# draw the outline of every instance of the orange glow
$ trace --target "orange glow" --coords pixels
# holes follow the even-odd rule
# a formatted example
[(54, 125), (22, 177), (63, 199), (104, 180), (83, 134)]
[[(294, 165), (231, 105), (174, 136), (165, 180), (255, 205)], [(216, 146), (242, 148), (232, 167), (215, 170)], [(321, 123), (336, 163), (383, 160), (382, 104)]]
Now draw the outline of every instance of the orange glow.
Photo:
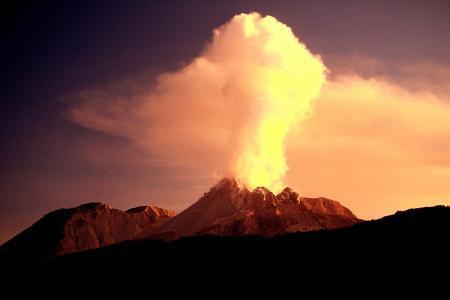
[[(441, 204), (450, 205), (450, 139), (450, 102), (448, 90), (450, 71), (449, 67), (426, 64), (404, 65), (400, 62), (394, 68), (405, 71), (401, 78), (364, 77), (353, 71), (369, 69), (379, 64), (382, 70), (384, 62), (346, 57), (340, 58), (350, 70), (340, 71), (332, 68), (326, 82), (325, 77), (326, 70), (319, 57), (314, 56), (298, 41), (289, 28), (271, 17), (262, 17), (257, 14), (242, 14), (214, 30), (212, 39), (198, 56), (177, 71), (161, 74), (152, 86), (141, 88), (130, 97), (118, 96), (114, 87), (105, 87), (80, 93), (80, 100), (70, 111), (70, 119), (84, 126), (129, 139), (152, 154), (138, 162), (149, 166), (169, 168), (180, 182), (189, 182), (190, 193), (171, 197), (178, 208), (185, 208), (217, 180), (213, 176), (221, 177), (233, 175), (251, 187), (262, 185), (276, 192), (286, 183), (304, 196), (323, 196), (337, 200), (362, 218), (374, 218), (412, 207)], [(135, 82), (129, 81), (122, 88), (136, 91)], [(105, 149), (93, 151), (100, 160), (105, 158)], [(160, 205), (165, 207), (166, 194), (160, 194)]]

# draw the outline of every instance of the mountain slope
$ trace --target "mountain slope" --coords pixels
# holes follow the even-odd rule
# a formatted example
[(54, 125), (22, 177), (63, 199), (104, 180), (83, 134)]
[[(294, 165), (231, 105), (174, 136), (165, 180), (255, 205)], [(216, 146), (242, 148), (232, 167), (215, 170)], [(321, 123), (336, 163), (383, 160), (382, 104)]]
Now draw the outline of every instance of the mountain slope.
[(138, 236), (138, 238), (150, 238), (171, 232), (178, 236), (202, 235), (209, 234), (227, 236), (251, 235), (272, 236), (278, 234), (290, 232), (335, 228), (352, 225), (360, 221), (352, 212), (335, 201), (324, 198), (303, 198), (288, 187), (276, 196), (268, 190), (260, 187), (252, 191), (240, 186), (234, 179), (223, 179), (195, 203), (177, 216), (165, 223)]
[(124, 212), (101, 203), (87, 203), (74, 208), (56, 210), (49, 213), (25, 230), (1, 246), (0, 252), (14, 256), (31, 258), (55, 256), (78, 251), (95, 248), (131, 239), (143, 231), (148, 230), (174, 216), (175, 213), (158, 207), (146, 206), (137, 207)]

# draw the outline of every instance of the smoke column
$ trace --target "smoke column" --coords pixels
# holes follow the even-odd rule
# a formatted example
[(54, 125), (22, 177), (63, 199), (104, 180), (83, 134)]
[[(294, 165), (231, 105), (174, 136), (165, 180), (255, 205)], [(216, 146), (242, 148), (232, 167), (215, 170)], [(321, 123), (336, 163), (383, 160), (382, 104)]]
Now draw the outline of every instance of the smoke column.
[(233, 108), (234, 120), (231, 137), (232, 158), (230, 163), (232, 175), (242, 183), (252, 188), (263, 186), (277, 192), (284, 188), (283, 179), (288, 168), (285, 153), (285, 139), (292, 128), (310, 114), (312, 100), (317, 97), (324, 82), (326, 69), (319, 57), (315, 56), (296, 38), (291, 29), (271, 16), (262, 17), (256, 13), (237, 15), (229, 22), (215, 30), (213, 40), (204, 53), (204, 58), (214, 65), (219, 66), (223, 73), (225, 100), (230, 101)]
[(213, 31), (213, 36), (200, 55), (179, 70), (159, 75), (155, 83), (143, 93), (126, 98), (101, 92), (81, 95), (84, 99), (69, 111), (69, 118), (85, 126), (128, 138), (145, 145), (165, 161), (173, 163), (190, 159), (193, 164), (199, 164), (198, 159), (209, 154), (200, 155), (201, 151), (214, 151), (224, 165), (217, 166), (222, 176), (231, 176), (250, 188), (264, 186), (277, 193), (284, 187), (283, 178), (288, 168), (285, 153), (285, 140), (292, 128), (307, 117), (311, 110), (311, 104), (325, 82), (326, 69), (319, 57), (314, 55), (296, 38), (291, 29), (271, 16), (263, 17), (256, 13), (236, 15), (228, 22)]

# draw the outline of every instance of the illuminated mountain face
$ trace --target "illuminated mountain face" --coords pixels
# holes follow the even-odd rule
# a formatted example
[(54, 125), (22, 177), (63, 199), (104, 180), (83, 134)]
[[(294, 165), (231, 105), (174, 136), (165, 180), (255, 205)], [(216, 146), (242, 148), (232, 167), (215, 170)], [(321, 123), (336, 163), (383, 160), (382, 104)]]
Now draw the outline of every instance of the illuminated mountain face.
[(316, 230), (343, 227), (352, 225), (360, 221), (351, 211), (335, 201), (324, 198), (307, 198), (301, 197), (290, 188), (286, 188), (276, 196), (269, 190), (263, 187), (259, 187), (251, 191), (247, 188), (240, 186), (235, 179), (223, 179), (195, 203), (177, 216), (169, 220), (155, 229), (141, 235), (141, 238), (148, 238), (159, 234), (171, 232), (181, 236), (202, 234), (207, 234), (227, 236), (253, 235), (270, 236), (291, 232)]

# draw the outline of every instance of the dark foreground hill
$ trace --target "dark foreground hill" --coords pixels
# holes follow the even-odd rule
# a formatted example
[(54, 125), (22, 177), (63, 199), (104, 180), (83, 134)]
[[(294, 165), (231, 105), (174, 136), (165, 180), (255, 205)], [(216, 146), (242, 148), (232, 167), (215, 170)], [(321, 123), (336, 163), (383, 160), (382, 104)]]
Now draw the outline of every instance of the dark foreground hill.
[[(31, 286), (37, 286), (42, 294), (55, 293), (60, 296), (75, 292), (84, 296), (92, 289), (101, 295), (116, 293), (127, 286), (125, 294), (135, 293), (147, 296), (155, 291), (167, 294), (193, 292), (204, 295), (215, 296), (229, 292), (233, 298), (243, 289), (253, 293), (265, 294), (267, 290), (290, 293), (314, 289), (314, 293), (350, 294), (355, 295), (355, 288), (362, 285), (366, 288), (364, 295), (377, 293), (381, 297), (387, 288), (400, 290), (402, 295), (413, 287), (426, 287), (427, 295), (442, 288), (449, 268), (450, 207), (437, 206), (426, 208), (412, 209), (376, 220), (363, 222), (344, 228), (292, 233), (268, 238), (252, 236), (229, 237), (209, 236), (188, 237), (173, 241), (153, 240), (134, 240), (104, 247), (35, 261), (23, 260), (14, 260), (9, 257), (1, 257), (2, 274), (7, 277), (4, 287), (14, 287), (14, 291), (25, 291)], [(428, 289), (430, 283), (434, 285), (433, 289)], [(210, 293), (205, 292), (214, 287)]]
[(39, 261), (33, 266), (55, 272), (93, 270), (131, 270), (135, 268), (143, 268), (151, 273), (170, 270), (190, 268), (202, 268), (220, 270), (235, 268), (267, 268), (283, 266), (290, 269), (299, 270), (306, 267), (317, 266), (343, 267), (350, 266), (351, 262), (361, 264), (360, 267), (366, 268), (370, 266), (375, 267), (379, 264), (406, 265), (413, 267), (424, 262), (432, 264), (448, 258), (450, 235), (450, 207), (436, 206), (435, 207), (412, 209), (376, 220), (359, 223), (350, 227), (310, 232), (301, 232), (266, 238), (252, 236), (234, 237), (202, 236), (181, 239), (174, 241), (142, 240), (128, 241), (105, 247)]

